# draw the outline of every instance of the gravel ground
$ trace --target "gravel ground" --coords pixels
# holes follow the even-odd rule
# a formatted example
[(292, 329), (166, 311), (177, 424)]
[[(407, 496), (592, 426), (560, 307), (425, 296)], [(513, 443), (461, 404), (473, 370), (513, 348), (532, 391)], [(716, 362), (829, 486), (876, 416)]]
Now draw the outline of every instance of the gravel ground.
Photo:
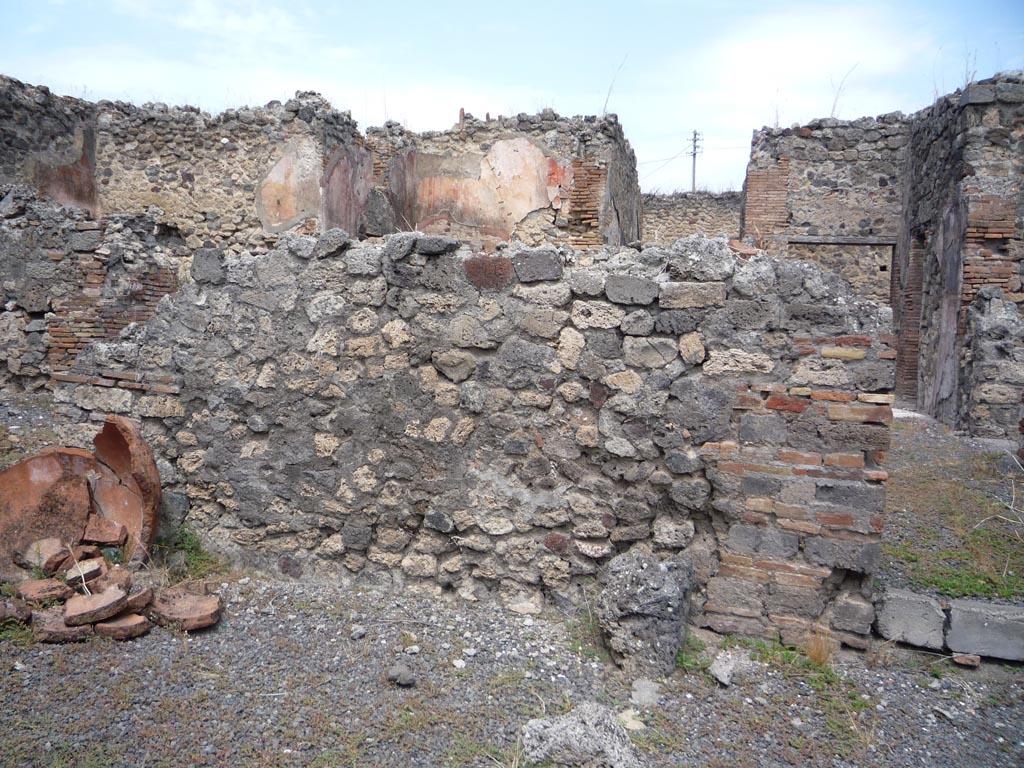
[[(557, 715), (588, 699), (621, 711), (629, 707), (632, 683), (602, 656), (585, 619), (556, 613), (524, 618), (498, 608), (408, 594), (356, 593), (320, 586), (264, 582), (246, 578), (215, 587), (225, 600), (225, 617), (216, 628), (183, 636), (160, 628), (131, 642), (93, 641), (73, 646), (22, 645), (0, 639), (0, 764), (7, 766), (298, 766), (523, 766), (518, 734), (528, 718)], [(817, 674), (775, 650), (768, 661), (743, 663), (732, 686), (723, 688), (698, 667), (715, 654), (721, 638), (695, 631), (709, 645), (701, 652), (691, 650), (695, 666), (660, 680), (660, 701), (638, 708), (638, 719), (648, 726), (632, 736), (649, 765), (754, 766), (1019, 766), (1024, 764), (1024, 670), (988, 662), (978, 670), (956, 670), (944, 659), (882, 645), (868, 653), (838, 653), (831, 662), (836, 674)], [(405, 662), (416, 681), (406, 689), (386, 680), (395, 662)]]

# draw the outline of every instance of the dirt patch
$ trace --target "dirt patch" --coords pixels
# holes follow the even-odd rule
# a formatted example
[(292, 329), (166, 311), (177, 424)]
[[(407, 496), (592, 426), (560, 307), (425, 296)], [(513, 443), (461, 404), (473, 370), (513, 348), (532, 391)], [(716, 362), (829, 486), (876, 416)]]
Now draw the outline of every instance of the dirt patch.
[(891, 586), (905, 586), (947, 596), (972, 596), (1024, 602), (1024, 521), (1008, 507), (1020, 509), (1024, 490), (1024, 475), (1015, 463), (1008, 448), (999, 441), (975, 439), (960, 435), (934, 420), (919, 416), (898, 417), (893, 424), (893, 446), (887, 457), (888, 480), (883, 560), (878, 579)]

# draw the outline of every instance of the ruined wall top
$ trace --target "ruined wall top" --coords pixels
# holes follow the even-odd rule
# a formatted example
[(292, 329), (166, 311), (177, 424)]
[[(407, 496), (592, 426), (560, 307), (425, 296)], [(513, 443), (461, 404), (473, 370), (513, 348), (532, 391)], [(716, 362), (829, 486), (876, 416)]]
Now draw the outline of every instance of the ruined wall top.
[(160, 209), (162, 218), (195, 247), (207, 242), (237, 250), (260, 247), (265, 234), (291, 230), (314, 232), (339, 227), (362, 238), (415, 229), (444, 233), (489, 245), (514, 237), (530, 242), (553, 240), (580, 246), (627, 243), (640, 237), (639, 191), (635, 159), (616, 116), (562, 118), (552, 111), (483, 121), (464, 115), (452, 130), (414, 134), (393, 123), (360, 133), (349, 112), (336, 110), (319, 94), (300, 91), (293, 99), (210, 114), (191, 107), (104, 101), (96, 103), (55, 96), (48, 90), (0, 77), (0, 124), (5, 128), (0, 150), (0, 182), (31, 184), (51, 199), (102, 214)]

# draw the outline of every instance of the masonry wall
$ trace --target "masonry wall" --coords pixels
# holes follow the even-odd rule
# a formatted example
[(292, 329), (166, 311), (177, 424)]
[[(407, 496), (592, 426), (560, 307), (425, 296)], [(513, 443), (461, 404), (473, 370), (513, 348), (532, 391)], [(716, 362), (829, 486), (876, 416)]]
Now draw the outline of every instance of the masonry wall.
[[(870, 625), (869, 578), (877, 560), (884, 496), (879, 460), (888, 446), (893, 352), (884, 310), (849, 295), (837, 280), (807, 264), (736, 258), (722, 240), (682, 239), (669, 249), (575, 251), (551, 246), (483, 254), (448, 238), (412, 233), (361, 246), (331, 231), (319, 240), (288, 234), (263, 255), (202, 249), (192, 257), (191, 280), (161, 302), (151, 320), (82, 352), (71, 372), (54, 376), (57, 410), (68, 434), (83, 440), (100, 413), (121, 412), (139, 417), (157, 453), (171, 501), (188, 508), (186, 521), (217, 547), (269, 571), (337, 580), (388, 579), (426, 590), (450, 589), (470, 600), (497, 596), (514, 610), (538, 611), (545, 599), (576, 600), (605, 561), (632, 546), (646, 546), (665, 556), (684, 551), (696, 564), (704, 624), (719, 629), (793, 638), (818, 620), (829, 621), (850, 643), (862, 643)], [(134, 388), (137, 382), (162, 383), (163, 391)]]
[(51, 374), (68, 370), (79, 353), (94, 340), (115, 339), (129, 323), (148, 320), (162, 297), (177, 290), (180, 266), (191, 254), (180, 239), (171, 236), (146, 217), (118, 216), (94, 221), (81, 209), (56, 207), (39, 201), (30, 190), (0, 186), (0, 272), (3, 303), (0, 307), (0, 392), (45, 387)]
[(238, 251), (259, 249), (266, 235), (286, 231), (318, 232), (339, 227), (361, 238), (414, 229), (457, 235), (485, 248), (513, 238), (534, 244), (544, 241), (563, 242), (582, 247), (631, 242), (640, 237), (640, 206), (635, 159), (615, 116), (563, 118), (552, 112), (480, 121), (467, 114), (449, 131), (412, 135), (394, 122), (361, 135), (349, 113), (336, 110), (316, 93), (300, 93), (286, 102), (228, 110), (213, 117), (194, 108), (104, 101), (96, 104), (52, 96), (48, 90), (0, 76), (0, 125), (6, 126), (0, 152), (0, 183), (28, 183), (53, 200), (73, 203), (96, 213), (140, 213), (159, 208), (158, 219), (194, 248), (209, 244)]
[(1002, 390), (1006, 385), (1024, 389), (1024, 377), (997, 375), (999, 387), (989, 373), (1013, 362), (1000, 353), (1001, 345), (981, 344), (967, 328), (968, 311), (979, 291), (989, 288), (1000, 290), (1000, 299), (1020, 306), (1024, 300), (1021, 235), (1024, 218), (1024, 169), (1019, 162), (1024, 150), (1024, 76), (1007, 74), (971, 85), (915, 115), (905, 170), (904, 212), (896, 258), (894, 308), (897, 323), (911, 343), (901, 345), (897, 384), (927, 412), (956, 427), (991, 436), (1014, 437), (1018, 431), (1012, 410), (1019, 396)]
[(710, 236), (724, 235), (730, 238), (739, 238), (742, 194), (738, 192), (711, 193), (707, 192), (677, 193), (670, 194), (644, 194), (642, 199), (643, 209), (643, 241), (649, 243), (670, 243), (679, 238), (701, 233)]
[(1024, 397), (1024, 317), (1018, 304), (1007, 300), (1000, 288), (984, 287), (976, 293), (966, 312), (964, 352), (962, 356), (961, 379), (958, 395), (963, 400), (957, 405), (964, 427), (973, 435), (1014, 439), (1020, 434), (1020, 405)]
[(764, 247), (815, 261), (842, 274), (861, 294), (878, 299), (889, 295), (889, 264), (900, 218), (901, 169), (909, 128), (906, 118), (899, 112), (876, 117), (845, 121), (830, 118), (815, 120), (800, 128), (766, 129), (754, 133), (745, 187), (742, 235)]

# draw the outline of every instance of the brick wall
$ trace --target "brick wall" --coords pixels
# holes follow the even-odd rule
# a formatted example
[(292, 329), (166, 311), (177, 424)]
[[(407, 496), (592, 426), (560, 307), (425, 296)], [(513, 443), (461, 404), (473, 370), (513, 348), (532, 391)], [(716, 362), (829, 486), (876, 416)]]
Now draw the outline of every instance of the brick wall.
[(741, 224), (741, 236), (750, 238), (761, 247), (766, 247), (769, 243), (776, 244), (775, 236), (785, 231), (789, 221), (788, 200), (789, 157), (780, 156), (761, 167), (754, 165), (753, 160), (748, 168), (744, 189), (743, 218)]

